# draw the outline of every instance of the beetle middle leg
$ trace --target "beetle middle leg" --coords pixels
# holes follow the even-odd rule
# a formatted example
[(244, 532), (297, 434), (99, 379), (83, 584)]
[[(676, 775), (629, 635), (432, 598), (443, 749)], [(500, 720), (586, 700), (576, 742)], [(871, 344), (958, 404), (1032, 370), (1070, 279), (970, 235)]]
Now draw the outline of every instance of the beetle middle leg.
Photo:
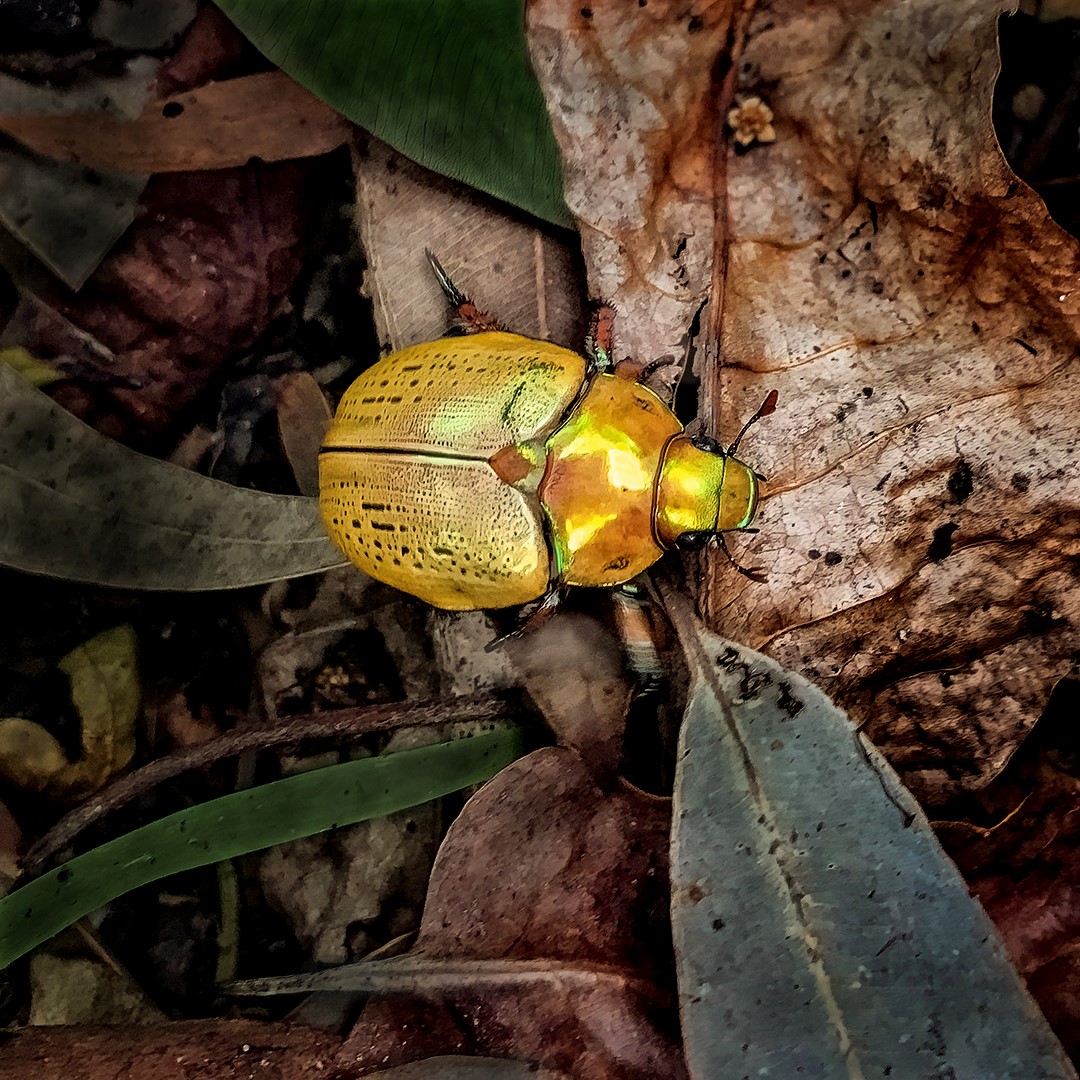
[(452, 311), (448, 333), (463, 335), (492, 331), (502, 331), (506, 328), (492, 316), (485, 312), (480, 311), (471, 299), (457, 287), (435, 254), (429, 249), (425, 249), (425, 254)]

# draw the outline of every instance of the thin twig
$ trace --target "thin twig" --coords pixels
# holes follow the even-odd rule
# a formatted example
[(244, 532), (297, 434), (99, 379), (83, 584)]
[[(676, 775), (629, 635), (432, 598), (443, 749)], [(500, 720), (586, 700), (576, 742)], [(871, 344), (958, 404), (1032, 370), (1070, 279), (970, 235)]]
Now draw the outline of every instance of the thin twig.
[(21, 863), (26, 876), (37, 876), (58, 853), (64, 851), (82, 831), (109, 813), (182, 773), (203, 768), (248, 751), (297, 744), (305, 740), (359, 737), (409, 728), (468, 722), (488, 722), (505, 718), (514, 710), (514, 699), (506, 695), (483, 694), (413, 703), (403, 702), (298, 715), (274, 726), (242, 727), (193, 747), (162, 757), (106, 786), (86, 802), (60, 819), (27, 853)]

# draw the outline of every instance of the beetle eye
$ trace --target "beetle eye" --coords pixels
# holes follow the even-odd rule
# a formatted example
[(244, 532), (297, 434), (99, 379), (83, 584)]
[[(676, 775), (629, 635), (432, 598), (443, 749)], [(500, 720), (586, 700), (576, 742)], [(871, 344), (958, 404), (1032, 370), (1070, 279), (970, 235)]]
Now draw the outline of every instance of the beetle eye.
[(676, 541), (676, 546), (679, 550), (688, 551), (700, 550), (706, 546), (714, 534), (707, 531), (688, 531), (680, 534)]
[(702, 433), (698, 433), (691, 437), (691, 442), (694, 447), (705, 452), (715, 454), (723, 454), (724, 452), (722, 447), (717, 440), (706, 434)]

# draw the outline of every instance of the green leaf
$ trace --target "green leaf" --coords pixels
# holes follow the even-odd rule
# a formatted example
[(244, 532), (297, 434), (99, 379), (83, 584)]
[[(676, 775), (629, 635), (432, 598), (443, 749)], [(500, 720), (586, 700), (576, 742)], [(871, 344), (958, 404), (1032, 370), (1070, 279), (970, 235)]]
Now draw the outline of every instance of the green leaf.
[(829, 699), (805, 680), (767, 658), (695, 627), (687, 614), (675, 618), (692, 673), (690, 698), (681, 733), (673, 809), (672, 912), (684, 1046), (691, 1076), (976, 1077), (985, 1080), (1065, 1080), (1076, 1076), (1006, 954), (997, 932), (939, 845), (923, 813), (882, 758)]
[(541, 91), (530, 64), (524, 29), (524, 6), (521, 0), (305, 0), (219, 0), (218, 5), (252, 42), (277, 65), (346, 116), (420, 164), (471, 185), (559, 225), (573, 227), (574, 223), (563, 199), (560, 158)]
[(0, 900), (0, 969), (63, 929), (123, 893), (166, 876), (414, 806), (487, 779), (521, 755), (522, 743), (519, 728), (505, 728), (486, 734), (316, 769), (192, 807), (147, 825), (74, 858)]
[(118, 587), (192, 591), (243, 587), (324, 570), (345, 562), (324, 533), (314, 499), (269, 494), (233, 487), (135, 452), (99, 434), (62, 409), (6, 365), (0, 363), (0, 565), (54, 577)]

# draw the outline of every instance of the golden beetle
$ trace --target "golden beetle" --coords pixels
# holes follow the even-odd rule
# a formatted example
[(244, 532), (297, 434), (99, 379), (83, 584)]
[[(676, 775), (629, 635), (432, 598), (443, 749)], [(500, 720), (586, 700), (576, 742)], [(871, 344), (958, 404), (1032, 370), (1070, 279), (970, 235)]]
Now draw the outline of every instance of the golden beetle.
[[(381, 359), (354, 381), (342, 399), (320, 455), (320, 506), (326, 529), (348, 558), (371, 576), (444, 610), (485, 609), (520, 605), (543, 598), (542, 608), (554, 606), (564, 586), (617, 586), (644, 571), (670, 547), (698, 547), (730, 530), (748, 529), (756, 513), (759, 476), (740, 459), (710, 438), (688, 435), (668, 405), (638, 381), (643, 369), (625, 362), (613, 368), (609, 359), (612, 309), (601, 304), (594, 313), (586, 357), (553, 344), (505, 332), (455, 287), (431, 252), (427, 255), (457, 316), (462, 335), (409, 347)], [(742, 431), (775, 407), (774, 391)]]

